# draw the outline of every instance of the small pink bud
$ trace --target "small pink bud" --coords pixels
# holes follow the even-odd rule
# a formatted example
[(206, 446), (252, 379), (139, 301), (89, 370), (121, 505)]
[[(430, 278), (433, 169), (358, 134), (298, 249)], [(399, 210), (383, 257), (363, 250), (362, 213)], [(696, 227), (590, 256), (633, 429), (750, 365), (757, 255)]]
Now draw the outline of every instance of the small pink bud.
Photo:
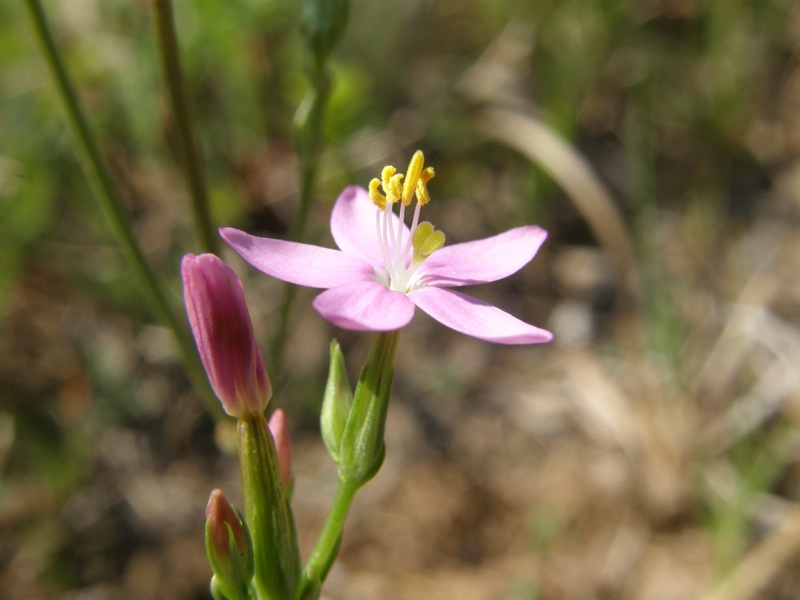
[(226, 598), (248, 598), (247, 591), (254, 573), (254, 566), (252, 544), (242, 518), (229, 503), (220, 489), (214, 489), (211, 494), (206, 509), (206, 526), (205, 537), (207, 554), (214, 576), (212, 586), (217, 586)]
[(206, 518), (210, 533), (210, 540), (216, 555), (221, 557), (230, 554), (230, 534), (232, 533), (237, 549), (243, 554), (247, 551), (247, 539), (238, 516), (229, 503), (220, 489), (214, 489), (211, 493), (206, 509)]
[(287, 421), (284, 413), (281, 409), (277, 409), (273, 414), (269, 421), (269, 428), (274, 440), (278, 456), (282, 480), (286, 489), (290, 489), (292, 480), (291, 447), (290, 434)]
[(185, 304), (193, 335), (209, 380), (226, 413), (240, 419), (249, 414), (263, 414), (272, 392), (271, 387), (256, 340), (244, 296), (243, 286), (232, 269), (213, 254), (194, 255), (188, 253), (181, 262)]

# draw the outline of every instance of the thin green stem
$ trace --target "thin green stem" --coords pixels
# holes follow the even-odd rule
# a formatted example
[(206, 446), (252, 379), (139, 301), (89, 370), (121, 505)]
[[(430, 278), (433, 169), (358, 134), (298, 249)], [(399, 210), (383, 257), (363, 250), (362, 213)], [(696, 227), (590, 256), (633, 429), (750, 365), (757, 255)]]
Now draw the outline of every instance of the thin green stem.
[(320, 585), (326, 577), (337, 555), (339, 548), (346, 519), (359, 486), (357, 482), (347, 479), (340, 479), (336, 494), (329, 513), (323, 526), (322, 531), (302, 573), (299, 598), (303, 598), (307, 590)]
[(300, 161), (300, 180), (298, 205), (290, 232), (292, 239), (299, 240), (304, 236), (308, 218), (308, 214), (316, 184), (322, 146), (322, 133), (325, 113), (331, 90), (331, 81), (328, 72), (324, 71), (312, 79), (312, 86), (298, 109), (295, 119), (295, 131)]
[[(295, 136), (300, 164), (299, 201), (290, 232), (292, 241), (302, 241), (305, 233), (310, 207), (312, 203), (317, 176), (322, 143), (322, 132), (325, 114), (331, 90), (331, 77), (328, 67), (331, 53), (338, 44), (346, 26), (349, 10), (349, 0), (304, 0), (300, 25), (307, 48), (307, 65), (310, 87), (295, 115)], [(291, 318), (291, 309), (296, 293), (292, 287), (286, 287), (280, 311), (279, 325), (272, 346), (273, 372), (277, 373), (281, 371)]]
[(76, 93), (58, 51), (41, 5), (38, 0), (25, 0), (42, 52), (64, 105), (68, 123), (78, 143), (79, 155), (90, 186), (100, 205), (122, 250), (133, 269), (134, 274), (157, 317), (173, 332), (187, 369), (198, 391), (207, 403), (214, 417), (222, 416), (222, 410), (207, 382), (200, 360), (185, 328), (181, 326), (133, 234), (118, 191), (102, 159), (96, 142), (85, 117)]
[(162, 66), (167, 86), (171, 111), (175, 122), (181, 153), (182, 165), (190, 195), (195, 228), (202, 248), (206, 252), (219, 254), (219, 239), (211, 218), (205, 177), (202, 162), (201, 150), (195, 134), (185, 87), (185, 83), (180, 63), (178, 43), (171, 0), (151, 0), (152, 11)]
[[(309, 211), (313, 199), (320, 159), (322, 140), (322, 132), (325, 111), (330, 93), (330, 78), (324, 72), (314, 79), (312, 87), (298, 109), (295, 119), (295, 130), (300, 166), (300, 175), (298, 204), (290, 232), (290, 239), (301, 242), (305, 234)], [(273, 340), (271, 353), (274, 373), (281, 373), (291, 318), (291, 309), (297, 290), (288, 284), (284, 289), (278, 322), (278, 329)]]
[(346, 519), (357, 491), (376, 474), (382, 464), (385, 452), (384, 433), (393, 376), (393, 366), (399, 339), (400, 331), (377, 333), (373, 338), (367, 360), (359, 380), (340, 445), (339, 462), (339, 485), (331, 508), (319, 538), (303, 571), (298, 598), (304, 600), (308, 597), (313, 597), (312, 592), (320, 588), (337, 556)]

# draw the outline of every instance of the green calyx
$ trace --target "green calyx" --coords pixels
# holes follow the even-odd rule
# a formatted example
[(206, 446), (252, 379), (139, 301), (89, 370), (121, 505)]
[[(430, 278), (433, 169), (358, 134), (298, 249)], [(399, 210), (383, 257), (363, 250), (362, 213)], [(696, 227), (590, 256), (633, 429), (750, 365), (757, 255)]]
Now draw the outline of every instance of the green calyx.
[(372, 343), (367, 361), (359, 379), (347, 420), (339, 445), (339, 469), (340, 479), (352, 481), (359, 487), (371, 479), (381, 466), (385, 454), (384, 439), (385, 424), (393, 378), (393, 368), (399, 335), (399, 331), (377, 334)]
[(255, 566), (254, 583), (260, 600), (284, 600), (294, 598), (300, 578), (300, 559), (295, 525), (287, 491), (283, 485), (276, 448), (266, 420), (262, 415), (250, 415), (238, 421), (238, 446), (245, 505), (245, 516), (252, 541)]
[(349, 416), (353, 401), (353, 394), (347, 376), (344, 359), (339, 343), (334, 339), (330, 346), (330, 366), (321, 409), (321, 433), (325, 444), (334, 462), (339, 463), (340, 442)]

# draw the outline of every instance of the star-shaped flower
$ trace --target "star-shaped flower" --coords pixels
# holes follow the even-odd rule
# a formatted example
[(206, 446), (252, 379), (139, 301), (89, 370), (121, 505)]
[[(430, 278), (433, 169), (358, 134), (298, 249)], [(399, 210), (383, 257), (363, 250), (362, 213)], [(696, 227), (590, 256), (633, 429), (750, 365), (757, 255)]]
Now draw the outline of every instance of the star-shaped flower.
[[(331, 217), (331, 232), (339, 250), (288, 241), (256, 237), (232, 228), (221, 228), (222, 238), (250, 264), (265, 273), (286, 282), (325, 290), (314, 299), (313, 306), (325, 319), (342, 328), (365, 331), (394, 331), (410, 323), (416, 306), (444, 325), (462, 333), (487, 341), (504, 344), (531, 344), (548, 342), (553, 338), (550, 332), (526, 323), (485, 302), (448, 288), (487, 283), (507, 277), (531, 261), (548, 234), (538, 226), (521, 226), (482, 240), (444, 246), (444, 235), (427, 222), (419, 222), (420, 208), (428, 202), (427, 182), (433, 177), (433, 168), (423, 168), (424, 156), (418, 151), (412, 159), (405, 177), (392, 167), (384, 167), (381, 180), (373, 179), (368, 190), (355, 186), (347, 187), (335, 202)], [(417, 201), (410, 229), (404, 222), (404, 213), (415, 195)], [(391, 210), (395, 203), (400, 203), (399, 216)]]

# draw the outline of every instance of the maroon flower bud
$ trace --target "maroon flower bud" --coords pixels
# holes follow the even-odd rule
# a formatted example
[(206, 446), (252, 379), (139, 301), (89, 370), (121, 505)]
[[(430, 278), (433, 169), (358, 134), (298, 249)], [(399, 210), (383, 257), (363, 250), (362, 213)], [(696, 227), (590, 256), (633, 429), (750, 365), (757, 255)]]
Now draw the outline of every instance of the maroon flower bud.
[(258, 348), (246, 304), (242, 285), (234, 271), (213, 254), (205, 254), (198, 256), (187, 254), (182, 261), (182, 273), (185, 304), (193, 335), (209, 380), (226, 413), (240, 419), (249, 414), (262, 414), (271, 396), (271, 385)]

